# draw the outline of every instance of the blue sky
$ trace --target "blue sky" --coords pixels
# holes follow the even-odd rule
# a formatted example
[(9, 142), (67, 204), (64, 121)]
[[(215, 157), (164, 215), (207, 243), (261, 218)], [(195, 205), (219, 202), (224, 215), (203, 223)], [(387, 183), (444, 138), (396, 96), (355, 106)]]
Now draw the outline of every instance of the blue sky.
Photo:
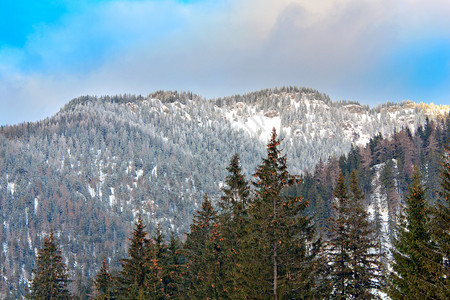
[(412, 100), (450, 105), (450, 2), (446, 0), (229, 0), (133, 0), (62, 1), (50, 0), (31, 1), (21, 0), (1, 0), (0, 6), (0, 124), (13, 124), (25, 121), (35, 121), (52, 115), (71, 99), (81, 95), (97, 95), (131, 93), (144, 95), (159, 89), (190, 90), (209, 98), (249, 92), (263, 88), (287, 85), (308, 86), (329, 94), (334, 100), (351, 99), (373, 106), (388, 101)]

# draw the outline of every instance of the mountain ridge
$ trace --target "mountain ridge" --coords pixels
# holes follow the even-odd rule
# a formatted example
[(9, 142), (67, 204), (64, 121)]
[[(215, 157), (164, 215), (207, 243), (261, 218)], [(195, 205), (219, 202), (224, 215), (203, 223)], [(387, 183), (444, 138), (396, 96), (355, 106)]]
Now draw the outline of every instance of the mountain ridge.
[(355, 141), (369, 141), (377, 133), (387, 136), (408, 126), (413, 130), (427, 121), (426, 108), (410, 107), (403, 111), (394, 110), (402, 106), (390, 104), (373, 109), (350, 102), (333, 103), (328, 96), (312, 89), (289, 87), (275, 90), (267, 89), (247, 94), (209, 100), (188, 92), (156, 92), (146, 97), (129, 95), (97, 97), (83, 96), (70, 101), (56, 115), (39, 122), (0, 127), (0, 203), (3, 210), (0, 237), (3, 244), (0, 261), (6, 267), (0, 271), (4, 284), (20, 289), (30, 279), (34, 256), (43, 239), (43, 234), (52, 228), (62, 240), (62, 247), (69, 265), (74, 267), (74, 278), (91, 278), (104, 256), (116, 261), (125, 254), (128, 234), (137, 214), (141, 214), (151, 229), (158, 223), (168, 231), (174, 230), (178, 235), (187, 232), (192, 215), (198, 208), (205, 192), (213, 199), (220, 195), (220, 187), (225, 177), (225, 169), (232, 154), (240, 154), (244, 173), (251, 176), (264, 153), (267, 140), (265, 134), (277, 125), (292, 172), (297, 174), (313, 168), (317, 162), (346, 153)]

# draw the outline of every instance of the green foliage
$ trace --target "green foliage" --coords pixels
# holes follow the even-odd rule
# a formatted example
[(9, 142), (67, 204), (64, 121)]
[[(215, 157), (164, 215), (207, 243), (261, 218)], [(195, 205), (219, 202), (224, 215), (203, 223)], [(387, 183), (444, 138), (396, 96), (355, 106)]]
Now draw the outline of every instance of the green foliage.
[(335, 214), (332, 219), (331, 228), (331, 238), (329, 242), (329, 263), (332, 271), (331, 276), (333, 284), (333, 296), (342, 299), (351, 298), (356, 298), (367, 299), (376, 297), (372, 294), (372, 289), (380, 289), (382, 280), (381, 259), (380, 254), (376, 251), (379, 246), (376, 241), (372, 224), (369, 222), (367, 213), (362, 206), (362, 202), (364, 195), (358, 186), (358, 182), (355, 171), (351, 171), (350, 193), (348, 193), (343, 174), (339, 175), (334, 192), (336, 202), (334, 206)]
[(165, 290), (163, 280), (166, 271), (165, 264), (167, 257), (167, 246), (164, 240), (164, 235), (161, 230), (158, 223), (153, 236), (151, 240), (147, 245), (146, 252), (146, 260), (145, 262), (148, 269), (148, 273), (146, 274), (144, 283), (145, 289), (145, 293), (146, 297), (153, 299), (163, 299), (165, 295)]
[(250, 231), (247, 242), (250, 250), (247, 254), (249, 260), (247, 266), (247, 273), (249, 277), (248, 298), (258, 298), (262, 295), (273, 295), (274, 299), (281, 298), (306, 298), (314, 296), (314, 288), (317, 283), (314, 263), (317, 255), (317, 246), (314, 242), (314, 231), (309, 217), (304, 214), (308, 202), (300, 198), (285, 195), (284, 191), (298, 182), (298, 177), (289, 174), (286, 164), (286, 156), (281, 156), (279, 148), (280, 142), (274, 129), (270, 140), (267, 146), (267, 158), (263, 159), (255, 174), (255, 197), (249, 208), (249, 214), (251, 218)]
[(102, 266), (98, 272), (95, 279), (94, 283), (97, 291), (97, 294), (96, 299), (100, 300), (101, 299), (113, 299), (114, 297), (114, 282), (110, 272), (108, 264), (105, 258), (103, 262), (102, 261)]
[(222, 297), (224, 289), (223, 285), (224, 271), (223, 265), (224, 259), (221, 246), (221, 235), (218, 229), (217, 217), (217, 213), (208, 197), (205, 195), (201, 208), (194, 217), (190, 232), (185, 243), (183, 252), (186, 259), (186, 271), (188, 278), (189, 285), (186, 291), (187, 295), (191, 298), (209, 298), (216, 299)]
[(71, 297), (68, 288), (69, 281), (66, 267), (62, 260), (61, 252), (54, 238), (53, 231), (51, 231), (48, 237), (45, 238), (43, 248), (39, 250), (36, 260), (36, 268), (33, 270), (34, 276), (28, 298), (33, 299), (70, 299)]
[(425, 192), (418, 169), (416, 168), (405, 202), (406, 206), (404, 212), (404, 217), (399, 224), (397, 228), (397, 237), (394, 242), (394, 248), (392, 252), (393, 258), (392, 266), (393, 270), (389, 279), (389, 295), (394, 299), (409, 299), (414, 298), (429, 299), (438, 298), (436, 287), (436, 280), (438, 277), (435, 266), (439, 264), (439, 257), (432, 252), (433, 247), (427, 221), (427, 213), (428, 209), (425, 197)]
[(122, 265), (122, 269), (119, 273), (118, 282), (118, 294), (122, 297), (143, 297), (145, 289), (144, 286), (145, 279), (150, 270), (146, 260), (147, 260), (147, 249), (149, 242), (141, 216), (139, 216), (135, 224), (135, 228), (133, 232), (132, 238), (130, 238), (131, 243), (128, 252), (128, 258), (122, 259), (121, 261)]
[(239, 156), (238, 154), (234, 154), (231, 160), (230, 164), (227, 168), (228, 174), (225, 180), (226, 186), (222, 188), (222, 191), (225, 195), (221, 197), (220, 206), (222, 210), (222, 214), (225, 213), (230, 213), (233, 215), (238, 215), (247, 208), (250, 193), (250, 189), (245, 177), (242, 173), (242, 169), (240, 163)]
[(441, 185), (440, 198), (434, 207), (431, 208), (431, 235), (435, 243), (433, 251), (437, 258), (438, 264), (436, 264), (438, 278), (436, 278), (435, 286), (438, 297), (442, 299), (450, 299), (450, 232), (450, 148), (447, 148), (443, 157), (443, 161), (441, 169)]
[(182, 298), (185, 284), (185, 279), (183, 276), (183, 268), (185, 260), (181, 253), (182, 253), (182, 247), (181, 243), (172, 231), (163, 266), (163, 272), (162, 281), (164, 288), (164, 297), (169, 298)]
[(226, 187), (221, 188), (224, 194), (219, 201), (219, 207), (220, 209), (218, 217), (219, 227), (221, 238), (219, 242), (222, 250), (224, 262), (223, 286), (227, 297), (232, 298), (245, 298), (247, 285), (244, 267), (247, 261), (247, 255), (244, 245), (244, 241), (247, 236), (247, 230), (249, 226), (248, 205), (250, 190), (249, 186), (242, 172), (239, 160), (239, 156), (236, 153), (232, 158), (230, 164), (227, 168), (229, 174), (225, 180)]

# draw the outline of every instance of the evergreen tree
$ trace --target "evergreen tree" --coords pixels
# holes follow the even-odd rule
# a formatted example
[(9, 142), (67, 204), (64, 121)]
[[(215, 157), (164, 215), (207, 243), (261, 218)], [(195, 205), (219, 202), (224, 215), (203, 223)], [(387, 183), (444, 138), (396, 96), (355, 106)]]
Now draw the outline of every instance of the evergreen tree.
[(147, 254), (147, 247), (149, 243), (146, 232), (144, 231), (145, 227), (140, 216), (138, 216), (132, 238), (130, 238), (131, 243), (128, 252), (128, 258), (121, 260), (122, 265), (122, 269), (119, 273), (118, 282), (118, 288), (119, 296), (124, 297), (143, 299), (145, 295), (145, 290), (144, 283), (146, 275), (149, 273), (149, 268), (146, 260)]
[(344, 177), (342, 173), (340, 173), (333, 194), (335, 198), (335, 203), (333, 207), (336, 215), (332, 218), (330, 231), (331, 229), (330, 250), (330, 257), (332, 273), (331, 276), (334, 289), (333, 293), (335, 297), (339, 297), (344, 299), (348, 296), (349, 292), (347, 287), (352, 278), (352, 271), (349, 264), (350, 254), (348, 250), (349, 238), (349, 217), (348, 215), (351, 208)]
[(71, 298), (68, 288), (68, 284), (69, 282), (66, 265), (62, 261), (61, 251), (54, 239), (53, 231), (51, 231), (48, 237), (45, 238), (43, 248), (39, 250), (36, 261), (36, 266), (33, 272), (35, 275), (31, 284), (31, 288), (28, 297), (31, 299), (67, 299)]
[(166, 259), (167, 247), (164, 242), (164, 236), (160, 228), (160, 225), (158, 224), (155, 229), (154, 235), (149, 243), (148, 243), (146, 251), (146, 260), (148, 271), (145, 278), (146, 296), (152, 299), (163, 299), (165, 295), (163, 280), (165, 268), (164, 267), (165, 261)]
[(225, 179), (226, 186), (222, 188), (224, 194), (219, 201), (220, 212), (218, 216), (219, 224), (219, 228), (222, 238), (220, 239), (224, 260), (225, 277), (223, 278), (225, 291), (228, 297), (233, 298), (242, 298), (245, 296), (246, 278), (244, 274), (243, 266), (246, 260), (243, 242), (246, 236), (246, 230), (248, 226), (248, 217), (247, 206), (249, 198), (250, 190), (249, 186), (242, 172), (239, 160), (239, 156), (236, 153), (232, 158), (229, 167), (227, 167), (229, 174)]
[(182, 292), (184, 288), (183, 275), (183, 271), (182, 267), (184, 262), (184, 259), (181, 254), (181, 244), (179, 240), (172, 231), (169, 243), (167, 247), (167, 252), (164, 267), (163, 286), (164, 284), (165, 298), (182, 298), (183, 296)]
[(199, 299), (213, 298), (214, 299), (221, 298), (224, 290), (222, 283), (223, 273), (223, 257), (220, 246), (220, 234), (218, 230), (217, 214), (206, 194), (202, 204), (202, 209), (198, 211), (194, 218), (190, 228), (190, 232), (187, 237), (184, 247), (183, 252), (186, 259), (186, 271), (189, 282), (189, 287), (187, 287), (187, 293), (189, 297)]
[(438, 269), (437, 271), (438, 277), (436, 281), (436, 292), (440, 299), (450, 299), (450, 148), (447, 148), (443, 158), (443, 162), (441, 172), (441, 183), (440, 200), (431, 210), (431, 231), (432, 237), (436, 244), (435, 247), (434, 252), (438, 258)]
[(397, 227), (397, 236), (394, 241), (392, 253), (393, 257), (393, 261), (392, 265), (393, 271), (390, 275), (388, 293), (394, 299), (433, 299), (437, 298), (436, 281), (437, 276), (434, 266), (439, 263), (439, 257), (432, 252), (433, 247), (427, 222), (427, 208), (425, 196), (425, 190), (422, 184), (418, 169), (416, 168), (405, 201), (406, 205), (403, 218)]
[(96, 276), (94, 283), (98, 294), (97, 295), (96, 299), (112, 299), (114, 298), (114, 294), (113, 287), (114, 285), (112, 277), (109, 268), (108, 264), (105, 258), (102, 263), (102, 266)]
[(330, 242), (330, 261), (332, 272), (332, 279), (334, 287), (334, 296), (342, 299), (351, 298), (366, 299), (375, 297), (370, 290), (380, 288), (381, 280), (381, 259), (380, 254), (377, 250), (379, 246), (375, 239), (374, 232), (372, 225), (368, 219), (368, 214), (362, 206), (362, 201), (364, 198), (363, 192), (359, 189), (355, 171), (351, 171), (351, 180), (350, 193), (348, 193), (343, 174), (339, 175), (336, 187), (334, 191), (334, 195), (336, 199), (335, 210), (335, 216), (332, 220), (332, 227), (331, 225), (332, 236)]
[(312, 297), (315, 283), (314, 261), (317, 253), (317, 247), (313, 242), (313, 229), (309, 218), (303, 215), (308, 203), (301, 198), (288, 196), (285, 190), (298, 182), (297, 176), (292, 175), (287, 171), (286, 156), (281, 156), (279, 148), (280, 142), (274, 129), (270, 140), (267, 146), (267, 157), (257, 169), (255, 176), (256, 180), (254, 184), (256, 190), (255, 198), (249, 209), (251, 220), (250, 234), (247, 240), (249, 244), (247, 271), (249, 276), (248, 298), (257, 298), (273, 295), (273, 299), (284, 298), (305, 298)]
[(227, 169), (229, 173), (225, 180), (226, 186), (222, 188), (222, 191), (225, 195), (221, 197), (222, 202), (221, 200), (220, 204), (222, 209), (226, 211), (230, 210), (236, 215), (239, 213), (238, 210), (244, 210), (247, 206), (250, 190), (248, 183), (245, 179), (245, 177), (242, 173), (242, 169), (240, 163), (239, 154), (234, 154)]
[(369, 220), (369, 215), (364, 208), (362, 204), (364, 197), (362, 190), (358, 186), (358, 180), (356, 176), (356, 172), (352, 170), (350, 185), (350, 202), (351, 206), (350, 215), (350, 228), (349, 237), (350, 239), (349, 248), (351, 252), (351, 259), (350, 263), (353, 268), (353, 281), (350, 287), (350, 291), (354, 298), (361, 298), (366, 299), (374, 297), (370, 292), (374, 289), (381, 289), (383, 282), (382, 257), (384, 255), (378, 251), (380, 246), (374, 230), (373, 224)]

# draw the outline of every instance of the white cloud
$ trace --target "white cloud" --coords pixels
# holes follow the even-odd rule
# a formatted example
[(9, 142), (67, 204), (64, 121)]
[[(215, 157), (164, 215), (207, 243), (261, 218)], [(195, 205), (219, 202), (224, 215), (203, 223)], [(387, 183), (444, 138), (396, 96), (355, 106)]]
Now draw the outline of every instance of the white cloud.
[[(380, 87), (367, 81), (368, 75), (387, 55), (408, 40), (434, 34), (448, 38), (450, 6), (446, 0), (400, 0), (396, 1), (380, 0), (246, 0), (225, 0), (219, 1), (198, 2), (187, 5), (169, 1), (104, 2), (66, 17), (55, 24), (40, 27), (29, 39), (25, 49), (0, 49), (0, 101), (11, 106), (0, 114), (0, 123), (11, 120), (35, 120), (55, 112), (72, 97), (86, 94), (147, 93), (157, 89), (189, 89), (207, 96), (220, 96), (278, 85), (308, 85), (340, 97), (349, 98), (361, 97), (362, 101), (384, 101), (381, 94), (371, 94)], [(36, 112), (22, 113), (29, 107)]]

